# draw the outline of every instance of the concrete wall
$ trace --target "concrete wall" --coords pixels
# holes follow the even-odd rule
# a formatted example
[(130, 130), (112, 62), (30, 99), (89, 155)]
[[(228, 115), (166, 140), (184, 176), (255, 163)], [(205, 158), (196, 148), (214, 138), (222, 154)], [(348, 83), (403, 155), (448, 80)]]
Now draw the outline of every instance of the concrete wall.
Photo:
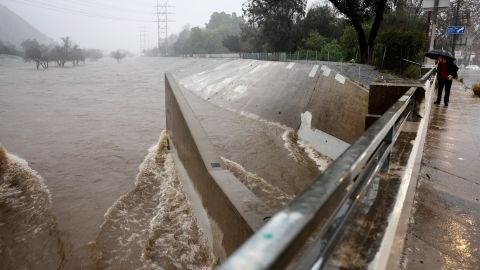
[(238, 112), (246, 112), (254, 114), (273, 122), (278, 122), (298, 130), (301, 123), (301, 114), (307, 111), (312, 113), (312, 128), (320, 130), (351, 144), (362, 134), (365, 128), (365, 119), (367, 112), (368, 90), (325, 66), (296, 63), (289, 63), (238, 59), (226, 62), (214, 68), (183, 78), (180, 82), (187, 89), (207, 100), (222, 107)]
[(368, 90), (325, 66), (322, 66), (321, 71), (318, 77), (310, 102), (306, 105), (306, 111), (312, 112), (312, 121), (311, 126), (316, 129), (320, 130), (350, 144), (354, 143), (362, 134), (365, 129), (365, 118), (367, 113), (368, 99)]
[(368, 128), (372, 124), (379, 118), (401, 97), (412, 87), (424, 87), (423, 83), (417, 82), (405, 82), (385, 83), (372, 83), (370, 87), (368, 103), (368, 113), (366, 117), (365, 124), (365, 128)]
[(272, 214), (271, 210), (226, 169), (215, 151), (204, 130), (182, 93), (180, 88), (171, 74), (167, 74), (165, 80), (166, 126), (169, 131), (171, 141), (175, 146), (177, 153), (193, 183), (195, 189), (201, 198), (203, 206), (207, 212), (212, 229), (214, 254), (222, 261), (238, 247), (261, 226), (264, 224), (264, 219)]

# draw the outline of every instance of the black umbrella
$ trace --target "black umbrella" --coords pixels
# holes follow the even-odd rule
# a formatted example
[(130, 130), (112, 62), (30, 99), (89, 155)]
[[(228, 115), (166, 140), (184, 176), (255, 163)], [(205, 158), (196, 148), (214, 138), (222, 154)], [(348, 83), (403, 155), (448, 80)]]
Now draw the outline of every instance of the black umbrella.
[(448, 51), (441, 49), (434, 49), (425, 54), (425, 56), (435, 60), (438, 60), (439, 55), (440, 56), (444, 57), (447, 61), (454, 61), (456, 60), (449, 51)]

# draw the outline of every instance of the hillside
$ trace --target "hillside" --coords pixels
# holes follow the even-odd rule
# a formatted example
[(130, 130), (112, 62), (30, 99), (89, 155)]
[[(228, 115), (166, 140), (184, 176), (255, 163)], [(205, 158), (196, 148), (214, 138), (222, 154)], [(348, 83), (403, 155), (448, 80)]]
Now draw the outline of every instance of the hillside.
[(34, 27), (19, 16), (4, 6), (0, 4), (0, 41), (16, 45), (18, 50), (22, 41), (26, 39), (35, 39), (41, 43), (48, 44), (54, 41), (42, 33)]

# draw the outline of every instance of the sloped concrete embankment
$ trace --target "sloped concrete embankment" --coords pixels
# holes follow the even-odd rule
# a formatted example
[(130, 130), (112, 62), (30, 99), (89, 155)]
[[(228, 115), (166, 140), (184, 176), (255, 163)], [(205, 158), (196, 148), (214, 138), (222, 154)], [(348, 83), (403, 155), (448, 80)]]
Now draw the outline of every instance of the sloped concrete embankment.
[(297, 130), (301, 140), (306, 144), (312, 144), (318, 151), (318, 155), (324, 154), (333, 159), (337, 157), (353, 142), (361, 135), (365, 127), (365, 118), (367, 110), (368, 90), (365, 89), (325, 66), (244, 60), (231, 60), (201, 72), (183, 77), (178, 85), (170, 74), (166, 76), (165, 92), (167, 128), (179, 159), (184, 166), (208, 216), (214, 253), (221, 261), (233, 251), (264, 223), (264, 219), (271, 215), (272, 211), (255, 192), (244, 179), (238, 179), (227, 170), (238, 169), (242, 166), (220, 158), (196, 114), (180, 89), (181, 85), (203, 99), (244, 117), (278, 124), (292, 131)]
[(176, 150), (178, 157), (182, 163), (186, 164), (185, 169), (202, 204), (208, 216), (208, 222), (212, 232), (206, 232), (212, 236), (213, 253), (221, 262), (238, 247), (264, 223), (272, 213), (271, 209), (238, 180), (235, 176), (228, 171), (211, 144), (206, 134), (175, 81), (172, 75), (166, 74), (165, 89), (166, 115), (166, 126), (170, 133), (170, 138)]
[[(368, 98), (368, 90), (328, 67), (316, 65), (238, 59), (226, 62), (214, 68), (182, 78), (179, 83), (186, 88), (202, 98), (229, 110), (246, 115), (253, 115), (273, 122), (277, 122), (297, 130), (303, 128), (305, 132), (299, 134), (301, 139), (312, 145), (321, 152), (331, 152), (331, 158), (335, 158), (360, 136), (365, 129), (365, 118), (367, 114)], [(301, 113), (309, 112), (312, 116), (302, 120)], [(313, 132), (315, 136), (303, 136), (309, 129)], [(331, 146), (340, 150), (331, 151)], [(305, 121), (310, 118), (310, 122)]]

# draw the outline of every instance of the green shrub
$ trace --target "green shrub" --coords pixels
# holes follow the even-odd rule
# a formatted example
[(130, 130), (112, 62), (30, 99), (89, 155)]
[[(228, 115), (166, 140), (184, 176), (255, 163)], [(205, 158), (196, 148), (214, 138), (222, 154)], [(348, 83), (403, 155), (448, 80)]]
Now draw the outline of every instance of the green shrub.
[(335, 42), (337, 41), (333, 41), (323, 46), (322, 50), (318, 51), (306, 49), (300, 49), (295, 52), (291, 57), (295, 60), (307, 60), (330, 61), (341, 61), (344, 59), (341, 50), (340, 46)]
[(421, 69), (419, 66), (413, 65), (408, 65), (408, 67), (402, 72), (402, 76), (406, 77), (407, 78), (417, 79), (421, 77)]
[(321, 51), (323, 47), (327, 44), (327, 39), (319, 34), (317, 31), (315, 31), (310, 33), (307, 39), (304, 41), (305, 45), (308, 50), (317, 51)]
[[(424, 50), (424, 34), (420, 32), (415, 32), (408, 30), (402, 30), (395, 28), (384, 28), (380, 34), (379, 32), (378, 39), (375, 65), (380, 67), (383, 63), (383, 68), (398, 71), (403, 70), (406, 63), (402, 60), (405, 59), (418, 62), (418, 54)], [(383, 61), (383, 56), (385, 53), (385, 61)]]
[(480, 96), (480, 83), (476, 83), (478, 84), (474, 84), (472, 87), (472, 90), (475, 95)]

